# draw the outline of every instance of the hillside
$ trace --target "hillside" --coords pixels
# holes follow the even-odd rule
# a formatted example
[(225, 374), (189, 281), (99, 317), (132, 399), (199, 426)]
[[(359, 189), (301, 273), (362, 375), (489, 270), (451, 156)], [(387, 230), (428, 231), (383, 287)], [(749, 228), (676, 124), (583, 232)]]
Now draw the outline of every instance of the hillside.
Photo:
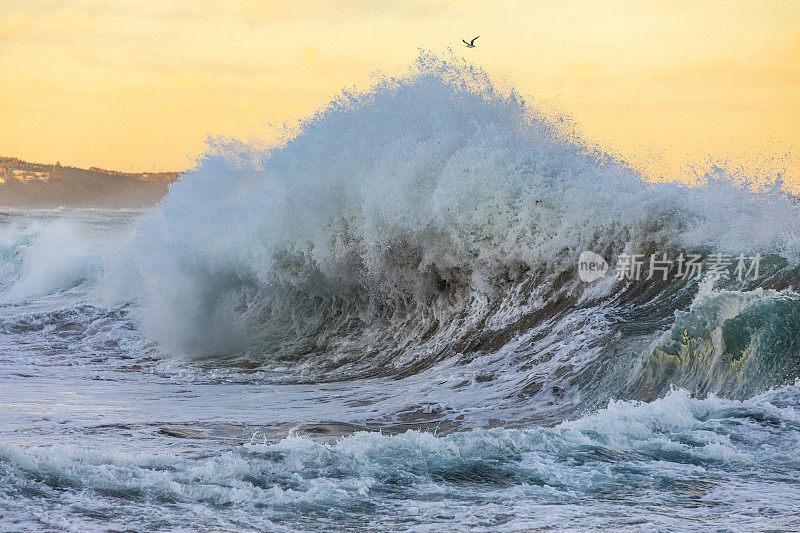
[(166, 194), (169, 184), (175, 181), (182, 173), (176, 172), (150, 173), (128, 173), (105, 170), (98, 168), (82, 169), (74, 167), (26, 162), (13, 157), (0, 157), (0, 207), (107, 207), (111, 208), (138, 207), (155, 204)]

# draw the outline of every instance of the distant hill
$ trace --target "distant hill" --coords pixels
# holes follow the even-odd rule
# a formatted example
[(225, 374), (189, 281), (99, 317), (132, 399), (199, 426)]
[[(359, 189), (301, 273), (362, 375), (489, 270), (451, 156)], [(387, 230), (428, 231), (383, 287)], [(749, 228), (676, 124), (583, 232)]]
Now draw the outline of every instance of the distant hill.
[(144, 173), (129, 173), (106, 170), (94, 167), (87, 170), (74, 167), (26, 162), (13, 157), (0, 157), (0, 207), (105, 207), (114, 208), (147, 206), (157, 203), (166, 194), (169, 184), (177, 180), (181, 172)]

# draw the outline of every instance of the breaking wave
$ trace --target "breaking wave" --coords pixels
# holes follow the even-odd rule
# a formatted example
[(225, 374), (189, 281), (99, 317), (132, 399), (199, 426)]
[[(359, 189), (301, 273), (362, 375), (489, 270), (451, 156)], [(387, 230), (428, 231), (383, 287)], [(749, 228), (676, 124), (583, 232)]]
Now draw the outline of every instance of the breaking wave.
[[(739, 350), (729, 361), (749, 358), (758, 342), (784, 352), (769, 357), (789, 360), (777, 365), (753, 365), (772, 375), (745, 389), (751, 392), (796, 377), (797, 350), (790, 327), (773, 329), (760, 314), (779, 306), (791, 321), (796, 295), (789, 290), (798, 253), (799, 218), (796, 204), (776, 190), (756, 192), (728, 180), (712, 179), (698, 188), (672, 183), (648, 183), (618, 160), (585, 147), (514, 94), (497, 91), (485, 74), (461, 64), (423, 56), (412, 72), (402, 78), (382, 79), (368, 92), (345, 93), (272, 146), (216, 138), (195, 169), (173, 186), (162, 206), (139, 223), (130, 277), (139, 283), (144, 332), (170, 352), (252, 367), (292, 367), (292, 379), (313, 381), (384, 375), (410, 375), (453, 356), (465, 362), (494, 354), (532, 371), (518, 388), (529, 392), (584, 380), (593, 363), (638, 366), (667, 385), (674, 377), (703, 392), (740, 390), (729, 379), (718, 377), (726, 361), (715, 361), (707, 378), (665, 373), (664, 354), (683, 350), (688, 358), (716, 357), (711, 353)], [(727, 287), (740, 296), (710, 295), (693, 305), (689, 317), (674, 317), (697, 296), (697, 284), (628, 285), (609, 280), (587, 287), (575, 277), (576, 257), (585, 249), (605, 255), (683, 250), (759, 253), (771, 259), (764, 272), (772, 292), (752, 292), (750, 286)], [(694, 342), (679, 347), (667, 340), (651, 347), (651, 363), (632, 360), (671, 327), (673, 336), (707, 306), (738, 298), (743, 302), (738, 314), (715, 313)], [(724, 320), (735, 320), (754, 336), (749, 341), (715, 333), (726, 328)], [(626, 331), (621, 316), (637, 316), (637, 331)], [(751, 342), (759, 328), (778, 338)]]
[[(568, 412), (599, 407), (610, 398), (653, 399), (664, 395), (672, 383), (696, 393), (746, 397), (792, 381), (799, 375), (797, 270), (800, 228), (797, 203), (776, 186), (768, 191), (710, 175), (701, 186), (648, 182), (619, 160), (589, 148), (566, 132), (559, 121), (538, 112), (512, 91), (497, 90), (486, 74), (461, 62), (423, 55), (405, 77), (379, 79), (368, 92), (346, 92), (273, 144), (216, 138), (193, 170), (176, 182), (159, 208), (143, 214), (130, 235), (115, 232), (88, 238), (73, 221), (43, 219), (24, 227), (0, 223), (0, 299), (11, 304), (91, 285), (95, 299), (89, 309), (104, 306), (131, 319), (166, 354), (198, 359), (209, 367), (265, 371), (268, 379), (295, 382), (323, 382), (419, 375), (443, 363), (458, 370), (442, 383), (456, 391), (491, 390), (492, 399), (510, 404), (531, 396)], [(624, 282), (608, 277), (592, 284), (580, 283), (576, 274), (577, 257), (586, 249), (610, 259), (621, 253), (689, 252), (763, 255), (762, 274), (758, 281)], [(8, 331), (59, 319), (45, 312), (3, 322)]]
[[(712, 172), (702, 184), (650, 183), (615, 158), (588, 148), (556, 119), (539, 113), (515, 93), (496, 89), (485, 74), (463, 63), (424, 55), (405, 77), (380, 80), (367, 92), (348, 92), (272, 144), (215, 138), (196, 167), (175, 183), (160, 206), (145, 213), (94, 211), (0, 213), (0, 522), (13, 529), (298, 530), (449, 529), (514, 531), (529, 528), (631, 529), (797, 528), (800, 381), (800, 215), (797, 202), (775, 185), (768, 190)], [(757, 279), (618, 280), (611, 275), (588, 284), (578, 280), (578, 256), (590, 250), (611, 261), (621, 254), (761, 254)]]

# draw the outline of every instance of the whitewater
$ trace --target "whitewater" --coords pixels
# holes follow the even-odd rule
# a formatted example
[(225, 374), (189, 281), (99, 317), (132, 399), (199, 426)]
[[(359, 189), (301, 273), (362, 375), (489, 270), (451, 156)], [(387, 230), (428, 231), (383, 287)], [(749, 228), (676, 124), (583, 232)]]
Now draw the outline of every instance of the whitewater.
[[(404, 76), (378, 78), (369, 90), (346, 92), (272, 141), (211, 138), (206, 152), (156, 208), (139, 210), (0, 210), (0, 530), (89, 531), (127, 530), (228, 531), (650, 530), (800, 530), (800, 312), (800, 207), (781, 187), (716, 172), (695, 184), (649, 182), (628, 166), (568, 133), (559, 119), (540, 112), (469, 64), (423, 55)], [(578, 277), (578, 256), (588, 249), (611, 261), (622, 254), (744, 254), (763, 258), (757, 279), (622, 280), (610, 275), (588, 284)]]

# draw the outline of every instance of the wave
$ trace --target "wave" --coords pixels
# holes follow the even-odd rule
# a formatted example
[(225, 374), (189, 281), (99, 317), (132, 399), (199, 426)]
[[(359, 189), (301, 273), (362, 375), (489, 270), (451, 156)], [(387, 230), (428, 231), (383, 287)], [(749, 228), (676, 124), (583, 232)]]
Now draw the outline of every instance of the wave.
[(800, 396), (797, 384), (741, 402), (716, 398), (696, 399), (678, 389), (651, 403), (613, 402), (593, 415), (550, 428), (477, 430), (442, 436), (415, 431), (394, 435), (360, 432), (331, 444), (293, 435), (276, 443), (256, 442), (220, 451), (207, 442), (203, 453), (133, 453), (90, 450), (69, 445), (31, 446), (0, 445), (0, 507), (8, 524), (36, 524), (47, 529), (69, 525), (81, 529), (143, 527), (154, 530), (162, 527), (236, 529), (323, 530), (344, 525), (353, 530), (380, 528), (425, 529), (438, 523), (461, 529), (515, 531), (528, 528), (561, 527), (566, 524), (583, 529), (635, 528), (644, 523), (666, 529), (707, 528), (710, 520), (719, 528), (755, 527), (790, 528), (796, 523), (797, 471), (796, 441), (800, 436), (800, 424), (795, 407)]
[(124, 211), (108, 212), (89, 210), (75, 210), (63, 212), (43, 210), (0, 213), (0, 304), (16, 305), (39, 298), (63, 294), (82, 285), (96, 283), (109, 268), (109, 259), (119, 255), (121, 244), (125, 239), (123, 225), (133, 220), (137, 213)]
[[(800, 251), (798, 204), (778, 189), (754, 191), (751, 185), (710, 174), (701, 186), (648, 182), (618, 159), (591, 149), (566, 132), (559, 121), (533, 109), (517, 93), (497, 90), (486, 74), (463, 62), (423, 55), (405, 77), (378, 79), (368, 92), (346, 92), (274, 143), (214, 138), (194, 169), (172, 185), (161, 206), (142, 215), (129, 238), (118, 232), (93, 241), (64, 221), (0, 231), (0, 298), (9, 303), (90, 286), (95, 300), (113, 308), (138, 303), (133, 315), (143, 333), (165, 352), (223, 368), (275, 371), (270, 379), (306, 382), (417, 376), (443, 363), (457, 370), (446, 386), (465, 395), (490, 389), (493, 400), (512, 403), (531, 399), (572, 413), (601, 406), (611, 397), (650, 399), (664, 395), (674, 382), (694, 393), (746, 397), (798, 378), (797, 295), (793, 290)], [(763, 276), (756, 282), (721, 281), (702, 290), (697, 282), (632, 283), (608, 278), (588, 285), (577, 280), (577, 257), (586, 249), (610, 259), (622, 253), (724, 252), (764, 255)]]
[(676, 385), (689, 387), (700, 395), (711, 391), (737, 397), (747, 397), (772, 386), (793, 382), (800, 373), (800, 339), (797, 334), (800, 329), (800, 295), (791, 290), (777, 291), (758, 288), (750, 292), (718, 291), (699, 295), (687, 312), (679, 312), (671, 328), (660, 335), (653, 343), (643, 364), (636, 387), (642, 390), (654, 390), (658, 396), (665, 386)]
[[(697, 285), (635, 287), (610, 281), (587, 287), (576, 280), (575, 265), (581, 250), (592, 250), (604, 256), (684, 250), (769, 254), (784, 261), (770, 275), (797, 264), (800, 223), (797, 204), (775, 190), (758, 193), (721, 178), (693, 188), (674, 183), (649, 183), (618, 160), (589, 149), (515, 95), (498, 92), (485, 74), (459, 62), (423, 56), (406, 77), (379, 80), (370, 91), (345, 93), (299, 126), (298, 131), (271, 145), (215, 138), (196, 168), (174, 185), (160, 208), (140, 221), (132, 253), (143, 305), (143, 330), (168, 351), (253, 367), (291, 365), (296, 379), (330, 380), (379, 375), (411, 375), (453, 356), (467, 362), (488, 354), (503, 354), (521, 367), (551, 368), (551, 374), (516, 384), (527, 391), (575, 379), (595, 357), (606, 363), (646, 341), (644, 348), (670, 326), (674, 313), (693, 300)], [(621, 342), (609, 340), (617, 315), (637, 312), (653, 314), (638, 321), (640, 331)], [(790, 283), (785, 277), (772, 288), (786, 289)], [(626, 353), (628, 367), (636, 363), (637, 354)], [(785, 347), (793, 349), (794, 341), (783, 337)], [(706, 391), (728, 389), (705, 384)], [(786, 380), (796, 375), (791, 362)]]

